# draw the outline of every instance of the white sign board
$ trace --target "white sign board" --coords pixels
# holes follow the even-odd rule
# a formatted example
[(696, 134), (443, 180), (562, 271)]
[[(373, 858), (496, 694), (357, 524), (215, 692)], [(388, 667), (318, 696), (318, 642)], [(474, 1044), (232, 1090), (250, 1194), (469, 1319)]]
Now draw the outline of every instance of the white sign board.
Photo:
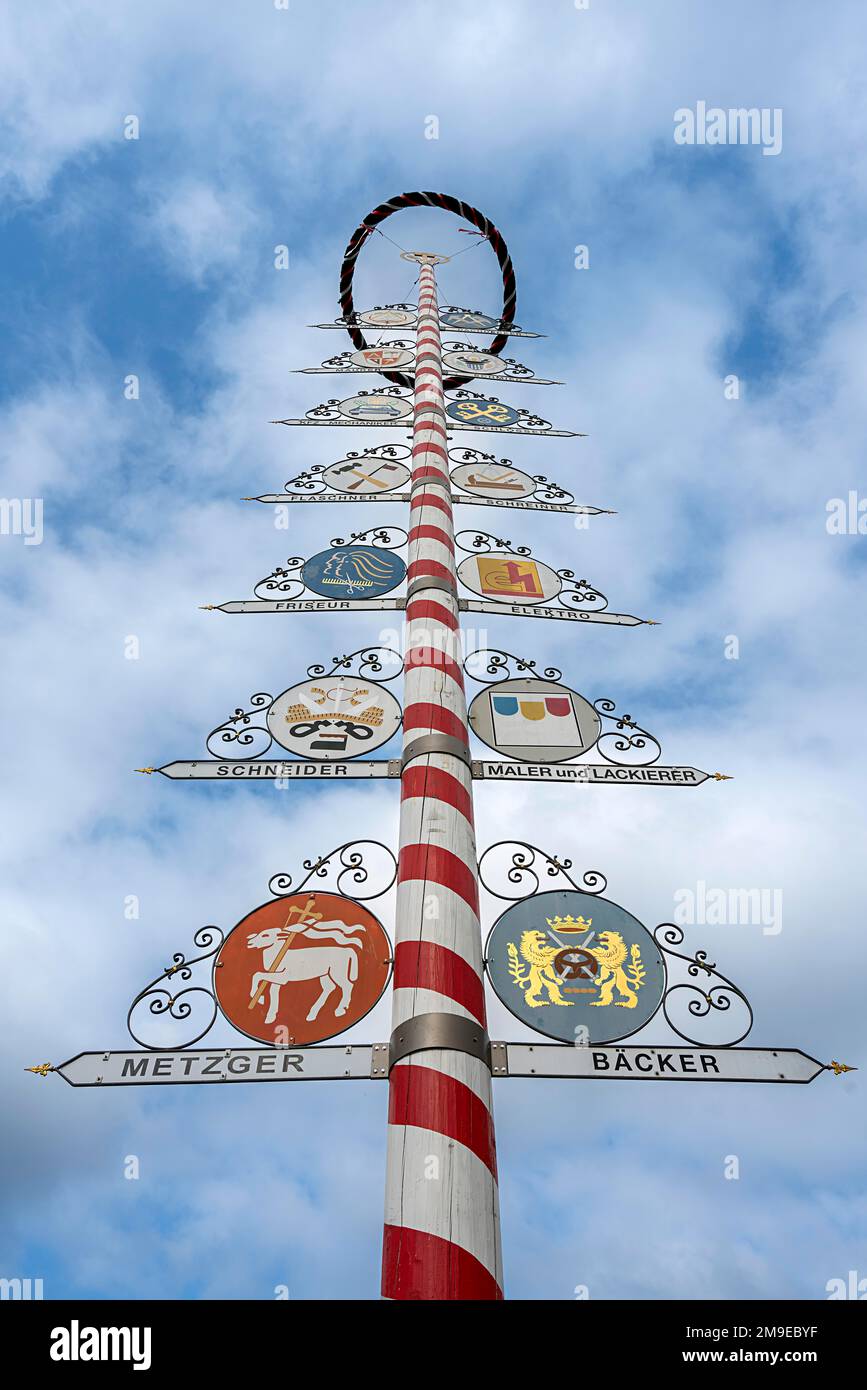
[(388, 1066), (387, 1044), (302, 1047), (300, 1048), (204, 1049), (172, 1051), (129, 1051), (81, 1053), (55, 1069), (72, 1086), (103, 1086), (253, 1081), (272, 1081), (350, 1079), (386, 1079)]
[(216, 779), (230, 781), (249, 779), (275, 780), (292, 779), (315, 779), (338, 780), (349, 778), (384, 778), (400, 776), (400, 760), (365, 761), (350, 763), (271, 760), (260, 759), (221, 762), (217, 760), (175, 761), (156, 770), (171, 779)]
[(597, 1047), (544, 1044), (505, 1043), (492, 1045), (492, 1075), (587, 1079), (629, 1079), (683, 1081), (809, 1083), (826, 1067), (798, 1049), (721, 1048), (602, 1045)]

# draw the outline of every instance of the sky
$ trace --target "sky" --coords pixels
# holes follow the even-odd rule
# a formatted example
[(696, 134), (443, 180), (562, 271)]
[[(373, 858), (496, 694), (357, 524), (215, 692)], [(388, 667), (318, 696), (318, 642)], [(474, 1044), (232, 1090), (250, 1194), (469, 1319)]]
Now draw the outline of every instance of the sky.
[[(337, 273), (348, 236), (371, 207), (406, 189), (444, 190), (481, 208), (502, 230), (517, 269), (517, 322), (546, 337), (510, 340), (508, 354), (564, 386), (501, 386), (494, 394), (586, 439), (483, 439), (479, 444), (615, 513), (578, 528), (573, 517), (465, 508), (463, 518), (597, 584), (616, 610), (659, 619), (660, 626), (621, 629), (486, 618), (486, 643), (558, 668), (587, 698), (609, 697), (661, 740), (664, 760), (730, 774), (734, 780), (685, 789), (476, 786), (478, 847), (519, 838), (608, 876), (607, 894), (652, 929), (697, 887), (765, 892), (776, 920), (696, 922), (686, 936), (750, 996), (756, 1020), (748, 1042), (864, 1066), (863, 743), (864, 430), (865, 18), (855, 0), (826, 5), (631, 0), (477, 0), (477, 4), (202, 0), (82, 0), (0, 13), (0, 313), (6, 350), (0, 392), (3, 498), (42, 502), (42, 535), (1, 534), (3, 656), (2, 935), (5, 1022), (0, 1277), (42, 1278), (45, 1298), (377, 1298), (388, 1090), (380, 1083), (77, 1090), (24, 1068), (125, 1045), (128, 1003), (207, 922), (229, 929), (267, 896), (269, 878), (358, 835), (397, 842), (397, 786), (186, 786), (133, 769), (205, 754), (206, 734), (257, 691), (279, 694), (316, 662), (379, 640), (378, 615), (227, 616), (198, 606), (246, 597), (276, 565), (378, 521), (401, 525), (403, 508), (293, 507), (287, 532), (267, 507), (244, 501), (350, 449), (402, 439), (398, 431), (289, 429), (271, 424), (376, 380), (292, 375), (349, 346), (343, 335), (308, 328), (337, 316)], [(501, 1079), (495, 1087), (506, 1289), (512, 1299), (828, 1298), (829, 1280), (867, 1277), (864, 1084), (860, 1070), (800, 1086), (692, 1086)], [(777, 112), (781, 144), (678, 144), (675, 113), (701, 104)], [(439, 272), (442, 299), (497, 313), (498, 275), (490, 249), (478, 245)], [(357, 307), (407, 299), (415, 277), (392, 245), (373, 237), (356, 272)], [(467, 249), (456, 217), (419, 210), (394, 216), (384, 229), (401, 244), (450, 254)], [(379, 1042), (389, 1035), (388, 996), (346, 1038)], [(533, 1038), (488, 992), (491, 1037)], [(245, 1039), (220, 1022), (208, 1040), (241, 1047)], [(641, 1041), (674, 1038), (657, 1018)], [(850, 521), (828, 529), (838, 498)], [(485, 929), (503, 905), (485, 896)], [(393, 898), (378, 909), (391, 932)]]

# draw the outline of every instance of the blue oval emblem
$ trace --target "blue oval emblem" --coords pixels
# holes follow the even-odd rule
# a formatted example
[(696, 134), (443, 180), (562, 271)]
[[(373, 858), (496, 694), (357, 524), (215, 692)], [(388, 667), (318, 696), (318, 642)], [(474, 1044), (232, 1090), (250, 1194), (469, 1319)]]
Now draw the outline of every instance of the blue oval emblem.
[(446, 407), (446, 415), (463, 424), (485, 428), (511, 426), (519, 420), (519, 411), (497, 401), (482, 398), (453, 401)]
[(334, 599), (374, 598), (384, 595), (399, 585), (406, 575), (406, 566), (402, 558), (392, 551), (364, 545), (350, 545), (324, 551), (313, 556), (305, 562), (302, 573), (306, 586), (315, 593)]
[(608, 900), (577, 891), (561, 890), (532, 895), (506, 910), (492, 928), (485, 950), (487, 972), (494, 991), (507, 1009), (534, 1031), (573, 1045), (603, 1044), (625, 1038), (643, 1027), (658, 1010), (665, 990), (666, 974), (664, 961), (649, 931), (622, 907)]

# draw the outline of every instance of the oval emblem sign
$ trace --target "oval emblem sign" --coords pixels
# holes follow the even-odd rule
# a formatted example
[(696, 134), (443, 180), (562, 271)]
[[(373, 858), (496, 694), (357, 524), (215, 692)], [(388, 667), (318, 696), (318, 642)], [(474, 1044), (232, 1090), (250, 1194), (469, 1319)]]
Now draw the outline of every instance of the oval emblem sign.
[(401, 708), (395, 697), (377, 683), (347, 676), (305, 680), (290, 688), (274, 700), (267, 714), (267, 726), (272, 736), (280, 746), (303, 757), (326, 761), (343, 761), (372, 751), (388, 741), (396, 733), (401, 721)]
[(478, 375), (496, 375), (505, 371), (506, 364), (499, 358), (491, 354), (464, 349), (445, 353), (443, 357), (443, 364), (448, 367), (473, 376)]
[(362, 422), (383, 422), (391, 420), (396, 421), (412, 414), (412, 402), (405, 399), (382, 394), (373, 393), (369, 395), (360, 395), (349, 398), (340, 403), (340, 411), (344, 416)]
[(365, 349), (352, 354), (351, 359), (354, 364), (364, 367), (371, 367), (377, 370), (385, 370), (408, 365), (414, 362), (414, 354), (411, 350), (392, 347), (386, 344), (381, 346)]
[(441, 313), (440, 318), (441, 325), (449, 328), (476, 331), (491, 331), (497, 328), (499, 321), (487, 315), (462, 309), (456, 309)]
[(337, 599), (375, 598), (384, 595), (401, 583), (406, 573), (406, 566), (402, 558), (389, 550), (366, 545), (351, 545), (330, 549), (316, 554), (305, 562), (302, 572), (305, 585), (315, 593)]
[(219, 1007), (231, 1024), (249, 1037), (272, 1046), (297, 1046), (320, 1042), (348, 1029), (365, 1016), (381, 997), (388, 981), (391, 950), (385, 930), (375, 917), (356, 901), (333, 894), (312, 892), (277, 899), (254, 909), (228, 934), (215, 960), (214, 987)]
[(415, 315), (408, 311), (389, 308), (383, 308), (362, 312), (359, 316), (359, 322), (366, 326), (382, 328), (399, 327), (407, 326), (415, 322)]
[(537, 604), (555, 598), (561, 590), (561, 581), (555, 572), (541, 561), (509, 553), (493, 553), (482, 555), (471, 555), (461, 562), (457, 571), (459, 579), (475, 594), (504, 603)]
[(384, 461), (374, 457), (367, 458), (361, 457), (353, 460), (344, 460), (326, 469), (321, 475), (324, 482), (337, 491), (364, 496), (392, 491), (406, 483), (410, 477), (410, 471), (402, 464)]
[(487, 746), (504, 755), (528, 762), (562, 762), (586, 752), (597, 742), (601, 729), (601, 721), (597, 712), (585, 698), (560, 683), (533, 678), (503, 680), (482, 691), (473, 699), (469, 711), (469, 723), (474, 732)]
[(641, 1029), (656, 1013), (665, 991), (666, 977), (663, 959), (649, 931), (616, 903), (570, 889), (533, 895), (506, 910), (491, 929), (485, 952), (489, 979), (497, 996), (512, 1013), (533, 1030), (560, 1041), (578, 1045), (602, 1044), (623, 1039)]
[(446, 414), (451, 418), (465, 425), (487, 428), (503, 428), (515, 424), (520, 418), (519, 411), (498, 401), (483, 398), (453, 401), (446, 408)]
[(538, 483), (529, 475), (508, 465), (499, 463), (462, 464), (451, 472), (451, 479), (454, 484), (468, 493), (486, 498), (519, 500), (534, 495)]

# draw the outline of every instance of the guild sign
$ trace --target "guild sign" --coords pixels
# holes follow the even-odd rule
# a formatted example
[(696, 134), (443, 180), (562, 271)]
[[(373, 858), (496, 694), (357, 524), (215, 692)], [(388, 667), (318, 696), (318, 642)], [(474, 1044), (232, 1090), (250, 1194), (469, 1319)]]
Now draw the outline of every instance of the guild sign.
[(494, 553), (482, 555), (471, 555), (459, 564), (457, 574), (462, 583), (473, 592), (483, 597), (506, 603), (536, 604), (556, 597), (561, 589), (561, 581), (555, 572), (541, 561), (507, 553)]
[(220, 1009), (232, 1025), (247, 1036), (273, 1046), (295, 1046), (322, 1041), (348, 1029), (365, 1016), (382, 996), (388, 980), (391, 951), (389, 940), (379, 920), (355, 901), (331, 893), (309, 892), (277, 899), (252, 910), (227, 936), (216, 958), (214, 972), (214, 990)]
[(383, 394), (371, 394), (352, 397), (340, 403), (339, 408), (342, 415), (361, 421), (395, 421), (411, 415), (413, 408), (411, 401)]
[(493, 400), (483, 398), (454, 401), (447, 405), (446, 414), (452, 419), (466, 425), (482, 427), (506, 427), (514, 424), (520, 419), (519, 410)]
[(374, 457), (342, 461), (326, 469), (321, 476), (326, 485), (340, 492), (364, 495), (390, 492), (404, 485), (410, 478), (410, 471), (402, 464), (385, 462)]
[(486, 331), (495, 331), (499, 325), (499, 321), (487, 315), (460, 309), (440, 314), (441, 326), (456, 329)]
[(349, 545), (329, 549), (313, 556), (304, 563), (302, 574), (305, 585), (315, 593), (337, 599), (375, 598), (384, 595), (401, 583), (406, 574), (406, 566), (402, 558), (389, 550), (365, 545)]
[(405, 366), (414, 362), (414, 355), (411, 350), (392, 347), (388, 345), (383, 345), (362, 350), (351, 354), (351, 361), (358, 366), (384, 370)]
[(667, 985), (663, 959), (647, 929), (616, 903), (570, 889), (532, 895), (506, 910), (493, 926), (485, 949), (487, 975), (498, 998), (518, 1019), (544, 1035), (579, 1046), (617, 1041), (638, 1031), (655, 1015)]
[(407, 311), (389, 308), (383, 308), (364, 312), (359, 315), (359, 322), (366, 326), (380, 328), (403, 327), (415, 323), (415, 315)]
[(593, 706), (578, 693), (559, 683), (533, 678), (503, 680), (481, 691), (472, 701), (469, 711), (469, 723), (473, 731), (487, 746), (500, 753), (527, 762), (562, 762), (585, 753), (597, 743), (601, 730), (601, 720)]
[(266, 722), (271, 735), (280, 746), (303, 757), (323, 761), (341, 761), (370, 752), (385, 743), (396, 733), (401, 721), (401, 708), (394, 696), (377, 683), (348, 676), (330, 676), (319, 679), (309, 679), (292, 687), (276, 698), (269, 709)]
[(448, 367), (470, 375), (495, 375), (505, 370), (505, 363), (499, 358), (489, 353), (477, 352), (467, 350), (446, 352), (443, 357), (443, 364)]
[(529, 475), (502, 463), (485, 463), (481, 464), (464, 464), (451, 472), (451, 481), (457, 486), (469, 493), (486, 498), (521, 499), (534, 495), (538, 483)]

